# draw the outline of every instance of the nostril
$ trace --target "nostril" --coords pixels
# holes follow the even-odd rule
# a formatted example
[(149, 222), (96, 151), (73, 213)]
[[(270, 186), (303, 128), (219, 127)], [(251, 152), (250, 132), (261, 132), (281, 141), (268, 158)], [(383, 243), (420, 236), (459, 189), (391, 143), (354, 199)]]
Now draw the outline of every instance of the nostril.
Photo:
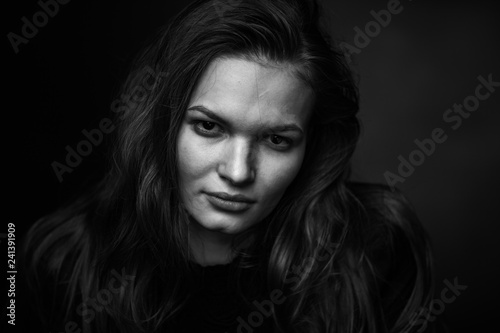
[(255, 172), (251, 169), (250, 168), (247, 170), (234, 170), (228, 172), (225, 170), (226, 172), (219, 172), (220, 177), (224, 179), (233, 185), (241, 185), (250, 183), (254, 181), (255, 177)]

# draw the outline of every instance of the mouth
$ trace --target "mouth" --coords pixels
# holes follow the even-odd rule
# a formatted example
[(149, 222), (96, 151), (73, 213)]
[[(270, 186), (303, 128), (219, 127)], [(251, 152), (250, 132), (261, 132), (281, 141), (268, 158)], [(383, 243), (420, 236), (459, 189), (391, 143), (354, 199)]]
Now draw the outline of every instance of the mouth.
[(205, 192), (207, 198), (210, 204), (216, 208), (216, 209), (231, 212), (242, 212), (247, 210), (257, 201), (240, 194), (232, 195), (222, 192)]
[(206, 192), (206, 194), (219, 198), (226, 201), (240, 202), (249, 203), (254, 203), (257, 201), (240, 194), (230, 195), (230, 194), (223, 192)]

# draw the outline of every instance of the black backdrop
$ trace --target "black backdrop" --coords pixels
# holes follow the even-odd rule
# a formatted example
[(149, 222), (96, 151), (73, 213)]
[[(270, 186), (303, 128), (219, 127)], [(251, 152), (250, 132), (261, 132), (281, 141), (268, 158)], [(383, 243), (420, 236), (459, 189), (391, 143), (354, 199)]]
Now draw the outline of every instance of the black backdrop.
[[(397, 173), (400, 155), (406, 159), (418, 148), (413, 140), (429, 138), (434, 129), (442, 128), (448, 140), (437, 145), (404, 181), (396, 184), (410, 197), (433, 240), (436, 257), (438, 297), (445, 279), (469, 286), (456, 300), (446, 305), (442, 316), (449, 320), (452, 332), (479, 332), (498, 327), (494, 319), (498, 309), (499, 252), (497, 239), (500, 231), (498, 213), (500, 152), (500, 91), (493, 92), (454, 130), (443, 119), (445, 111), (474, 93), (480, 76), (492, 75), (493, 81), (500, 82), (500, 26), (498, 5), (491, 1), (459, 2), (402, 0), (386, 26), (370, 24), (375, 19), (373, 13), (387, 8), (393, 1), (328, 1), (325, 8), (331, 18), (330, 29), (334, 36), (357, 49), (352, 64), (359, 78), (362, 104), (360, 116), (365, 127), (354, 161), (354, 179), (384, 183), (386, 171)], [(9, 39), (9, 32), (22, 36), (23, 16), (30, 21), (41, 8), (37, 1), (5, 2), (3, 13), (6, 76), (4, 80), (3, 127), (5, 152), (3, 156), (4, 176), (7, 181), (5, 209), (7, 216), (0, 233), (7, 233), (7, 223), (15, 223), (18, 239), (37, 218), (50, 212), (90, 181), (99, 177), (103, 172), (105, 144), (97, 144), (71, 173), (65, 173), (60, 183), (51, 164), (55, 161), (65, 163), (67, 145), (75, 149), (84, 136), (82, 130), (97, 129), (102, 118), (111, 116), (110, 106), (133, 58), (152, 32), (182, 7), (185, 1), (73, 1), (59, 5), (58, 11), (44, 23), (40, 21), (38, 32), (18, 46), (17, 54)], [(363, 41), (356, 35), (368, 25), (370, 36)], [(18, 314), (17, 321), (29, 320), (29, 314)]]

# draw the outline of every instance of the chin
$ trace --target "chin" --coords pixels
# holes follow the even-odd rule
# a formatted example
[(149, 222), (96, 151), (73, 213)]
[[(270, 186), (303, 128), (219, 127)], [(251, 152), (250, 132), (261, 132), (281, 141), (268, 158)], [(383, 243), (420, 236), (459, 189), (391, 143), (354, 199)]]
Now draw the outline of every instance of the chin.
[(243, 220), (236, 218), (220, 218), (215, 217), (211, 218), (205, 216), (196, 221), (200, 226), (207, 230), (217, 232), (228, 234), (237, 234), (242, 232), (249, 228), (253, 224)]

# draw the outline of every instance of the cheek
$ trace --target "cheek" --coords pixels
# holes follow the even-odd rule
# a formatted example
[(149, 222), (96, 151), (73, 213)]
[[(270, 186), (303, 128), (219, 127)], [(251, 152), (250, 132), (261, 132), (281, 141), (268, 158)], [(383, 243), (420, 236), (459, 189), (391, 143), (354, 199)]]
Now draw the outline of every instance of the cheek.
[(287, 156), (279, 159), (269, 157), (269, 158), (263, 160), (265, 167), (262, 168), (263, 172), (262, 177), (266, 185), (264, 195), (269, 198), (270, 202), (276, 203), (280, 200), (282, 195), (298, 174), (302, 164), (304, 155), (304, 149), (302, 148)]
[(198, 179), (203, 171), (204, 166), (203, 163), (203, 159), (194, 143), (193, 139), (189, 133), (187, 127), (183, 126), (180, 131), (177, 142), (177, 164), (179, 179), (179, 184), (184, 193), (185, 191), (189, 192), (190, 187), (196, 179)]
[(189, 183), (203, 176), (212, 164), (210, 151), (206, 149), (196, 136), (191, 133), (185, 124), (179, 134), (177, 142), (177, 166), (181, 184), (185, 186), (189, 186)]

